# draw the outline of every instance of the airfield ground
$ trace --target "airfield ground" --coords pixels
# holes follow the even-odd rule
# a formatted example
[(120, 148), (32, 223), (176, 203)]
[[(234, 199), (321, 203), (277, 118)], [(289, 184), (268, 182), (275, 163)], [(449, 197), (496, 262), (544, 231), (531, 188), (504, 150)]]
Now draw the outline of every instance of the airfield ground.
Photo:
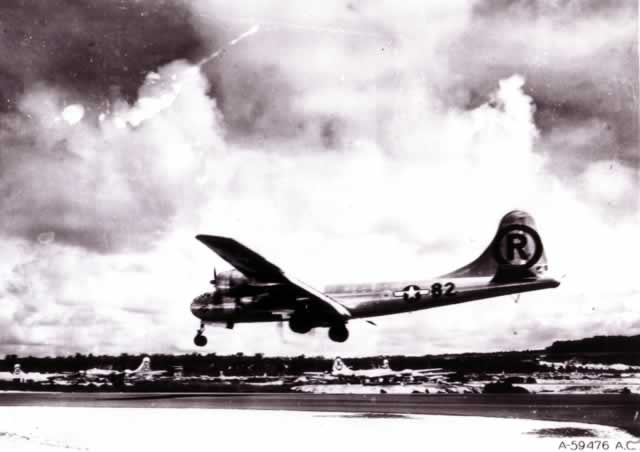
[(223, 409), (371, 413), (394, 415), (428, 415), (473, 416), (576, 422), (604, 425), (620, 428), (640, 438), (640, 395), (618, 395), (600, 394), (596, 395), (478, 394), (467, 395), (385, 394), (286, 394), (188, 393), (45, 393), (5, 392), (0, 394), (0, 408), (24, 406), (39, 407), (157, 408), (172, 409)]
[[(228, 398), (174, 399), (151, 402), (147, 394), (144, 400), (127, 398), (124, 402), (102, 401), (99, 408), (83, 407), (72, 401), (71, 406), (44, 407), (28, 406), (0, 407), (0, 449), (15, 452), (87, 451), (92, 452), (136, 451), (219, 450), (268, 450), (317, 452), (331, 450), (365, 450), (370, 452), (395, 450), (401, 445), (409, 445), (418, 450), (472, 451), (476, 450), (509, 451), (555, 451), (576, 444), (606, 444), (609, 451), (624, 446), (628, 451), (640, 447), (640, 439), (614, 427), (583, 423), (465, 416), (376, 413), (366, 411), (353, 413), (346, 409), (365, 407), (358, 403), (338, 408), (336, 401), (318, 404), (316, 408), (334, 408), (338, 411), (268, 411), (252, 409), (232, 410), (210, 407), (226, 405)], [(285, 401), (245, 401), (245, 406), (300, 406), (296, 398)], [(139, 409), (132, 406), (172, 405), (171, 400), (209, 408), (177, 408)], [(404, 404), (384, 403), (386, 412), (390, 406), (399, 407)], [(105, 407), (105, 403), (119, 407)], [(211, 403), (212, 399), (222, 403)]]

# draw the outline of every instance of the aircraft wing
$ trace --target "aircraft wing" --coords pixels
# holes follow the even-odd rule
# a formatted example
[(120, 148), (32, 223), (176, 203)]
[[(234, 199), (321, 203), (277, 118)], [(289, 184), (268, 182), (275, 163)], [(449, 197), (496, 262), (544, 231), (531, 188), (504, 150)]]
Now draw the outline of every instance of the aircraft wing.
[(14, 376), (14, 374), (10, 372), (0, 372), (0, 381), (9, 381), (15, 378), (21, 378), (18, 376)]
[(450, 373), (449, 371), (444, 371), (444, 369), (442, 368), (430, 368), (428, 369), (405, 369), (403, 372), (411, 373), (417, 375), (443, 374)]
[(195, 238), (200, 241), (226, 261), (246, 276), (262, 283), (277, 283), (290, 286), (296, 294), (296, 298), (304, 299), (316, 304), (318, 308), (329, 316), (343, 320), (350, 318), (351, 314), (344, 306), (332, 298), (300, 281), (288, 276), (277, 266), (247, 247), (231, 238), (208, 235), (199, 235)]
[(196, 238), (230, 264), (246, 276), (264, 282), (282, 282), (284, 273), (281, 269), (247, 247), (233, 239), (225, 237), (206, 235), (198, 235)]

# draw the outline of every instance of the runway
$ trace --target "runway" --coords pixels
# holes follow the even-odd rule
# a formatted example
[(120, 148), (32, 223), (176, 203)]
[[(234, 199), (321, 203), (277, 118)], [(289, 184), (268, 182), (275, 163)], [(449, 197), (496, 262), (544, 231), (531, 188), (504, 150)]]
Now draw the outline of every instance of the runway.
[(323, 394), (221, 393), (95, 393), (79, 392), (73, 393), (7, 392), (0, 394), (0, 406), (94, 407), (125, 408), (167, 408), (232, 409), (336, 412), (393, 414), (405, 414), (475, 416), (590, 423), (618, 427), (640, 438), (640, 395), (543, 395), (527, 394), (497, 395), (493, 394), (449, 395), (346, 394), (336, 395)]

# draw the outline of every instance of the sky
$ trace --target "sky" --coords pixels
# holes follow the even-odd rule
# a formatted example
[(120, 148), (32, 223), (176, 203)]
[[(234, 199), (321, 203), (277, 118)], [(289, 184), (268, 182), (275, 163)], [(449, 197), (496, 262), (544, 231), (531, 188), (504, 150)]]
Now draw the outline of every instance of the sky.
[(207, 352), (282, 355), (346, 355), (454, 353), (539, 348), (560, 340), (603, 334), (640, 334), (640, 291), (636, 256), (640, 255), (640, 154), (638, 148), (638, 5), (632, 0), (478, 0), (378, 2), (331, 0), (322, 3), (197, 0), (152, 0), (59, 1), (54, 9), (46, 3), (9, 0), (0, 6), (0, 278), (0, 354), (56, 355), (78, 353), (182, 353), (200, 351), (191, 342), (199, 321), (189, 311), (190, 300), (208, 289), (212, 270), (229, 268), (193, 237), (201, 233), (233, 236), (315, 288), (331, 283), (423, 279), (452, 270), (474, 259), (489, 243), (503, 214), (518, 207), (533, 214), (544, 242), (551, 274), (563, 282), (558, 289), (379, 318), (376, 327), (362, 321), (350, 322), (351, 337), (345, 344), (330, 343), (325, 330), (299, 336), (276, 324), (209, 327)]

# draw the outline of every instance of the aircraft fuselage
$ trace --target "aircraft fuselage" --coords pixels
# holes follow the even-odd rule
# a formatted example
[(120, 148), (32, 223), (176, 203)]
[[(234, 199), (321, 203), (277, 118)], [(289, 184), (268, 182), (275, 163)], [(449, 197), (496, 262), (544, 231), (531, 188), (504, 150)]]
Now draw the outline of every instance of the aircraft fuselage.
[[(345, 306), (351, 312), (351, 318), (363, 318), (402, 313), (476, 300), (530, 291), (557, 287), (559, 282), (549, 277), (514, 283), (494, 283), (491, 277), (476, 277), (474, 278), (458, 278), (438, 279), (415, 282), (407, 282), (332, 285), (327, 287), (324, 292)], [(235, 323), (277, 321), (288, 320), (300, 301), (287, 299), (286, 295), (279, 299), (276, 291), (264, 290), (254, 296), (236, 297), (223, 296), (216, 302), (211, 292), (202, 295), (194, 300), (191, 306), (192, 314), (206, 322)]]

